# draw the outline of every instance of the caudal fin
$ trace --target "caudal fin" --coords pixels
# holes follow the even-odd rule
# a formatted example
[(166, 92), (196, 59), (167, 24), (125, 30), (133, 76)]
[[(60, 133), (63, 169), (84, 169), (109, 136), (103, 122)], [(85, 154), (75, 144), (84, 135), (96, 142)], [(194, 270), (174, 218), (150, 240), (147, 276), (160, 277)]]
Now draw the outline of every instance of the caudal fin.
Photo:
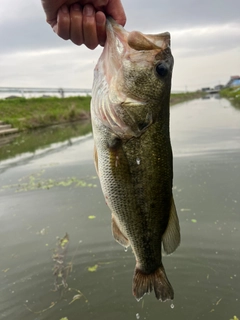
[(163, 265), (161, 265), (156, 271), (150, 274), (146, 274), (136, 267), (135, 272), (133, 279), (133, 294), (137, 300), (139, 300), (145, 295), (143, 294), (149, 293), (153, 290), (154, 290), (156, 298), (161, 301), (172, 300), (173, 300), (174, 296), (174, 292), (172, 287), (170, 283), (167, 278)]

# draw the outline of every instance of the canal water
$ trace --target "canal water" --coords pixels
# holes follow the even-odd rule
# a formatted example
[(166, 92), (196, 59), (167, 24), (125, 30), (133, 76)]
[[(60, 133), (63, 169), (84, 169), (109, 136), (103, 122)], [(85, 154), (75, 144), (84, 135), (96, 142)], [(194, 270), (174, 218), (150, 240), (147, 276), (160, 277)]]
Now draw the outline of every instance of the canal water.
[(89, 124), (79, 124), (72, 128), (57, 127), (20, 136), (0, 148), (0, 216), (1, 220), (0, 237), (0, 319), (13, 320), (91, 320), (154, 319), (175, 320), (221, 320), (240, 319), (240, 132), (240, 110), (232, 106), (227, 100), (211, 98), (206, 100), (196, 100), (171, 107), (171, 135), (174, 158), (174, 196), (180, 221), (182, 238), (181, 245), (173, 255), (163, 257), (163, 263), (175, 292), (175, 301), (162, 303), (156, 300), (153, 294), (146, 296), (138, 303), (131, 294), (132, 277), (135, 264), (133, 255), (130, 248), (127, 252), (113, 240), (110, 227), (110, 212), (104, 201), (94, 167), (92, 157), (93, 141)]

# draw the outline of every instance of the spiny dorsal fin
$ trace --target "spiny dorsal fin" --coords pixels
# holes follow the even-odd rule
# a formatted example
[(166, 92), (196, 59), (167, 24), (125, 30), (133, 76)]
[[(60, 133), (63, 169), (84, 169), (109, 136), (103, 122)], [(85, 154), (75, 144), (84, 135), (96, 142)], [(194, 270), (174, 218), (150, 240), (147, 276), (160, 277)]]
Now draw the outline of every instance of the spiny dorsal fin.
[(165, 254), (170, 254), (174, 252), (179, 245), (180, 243), (180, 229), (179, 222), (173, 197), (172, 198), (172, 202), (171, 207), (169, 220), (167, 228), (164, 233), (162, 238), (164, 251), (167, 253)]

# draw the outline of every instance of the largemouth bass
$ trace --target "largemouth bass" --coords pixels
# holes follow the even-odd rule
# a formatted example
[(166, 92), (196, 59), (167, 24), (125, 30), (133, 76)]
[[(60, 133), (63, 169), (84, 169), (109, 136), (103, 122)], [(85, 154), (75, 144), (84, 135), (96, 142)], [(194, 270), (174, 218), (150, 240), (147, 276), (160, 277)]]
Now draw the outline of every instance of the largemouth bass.
[(166, 275), (162, 262), (162, 243), (164, 251), (168, 254), (172, 253), (178, 246), (180, 242), (180, 228), (172, 194), (172, 182), (173, 178), (172, 157), (169, 130), (169, 106), (173, 60), (170, 48), (170, 33), (164, 33), (153, 35), (146, 35), (136, 31), (128, 32), (111, 18), (107, 22), (107, 41), (95, 69), (91, 106), (91, 112), (95, 149), (95, 165), (99, 176), (102, 189), (106, 202), (112, 213), (112, 232), (115, 240), (125, 247), (131, 246), (136, 259), (136, 266), (133, 279), (133, 294), (137, 299), (141, 299), (145, 293), (149, 293), (154, 290), (157, 299), (164, 301), (174, 298), (174, 291)]

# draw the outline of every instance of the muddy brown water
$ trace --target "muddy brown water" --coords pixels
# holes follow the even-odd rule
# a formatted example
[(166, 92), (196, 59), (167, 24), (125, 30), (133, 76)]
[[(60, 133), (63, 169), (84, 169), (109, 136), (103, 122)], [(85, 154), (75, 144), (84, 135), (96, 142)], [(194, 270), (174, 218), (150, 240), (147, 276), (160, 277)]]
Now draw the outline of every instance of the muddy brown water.
[[(182, 243), (174, 254), (163, 257), (164, 265), (175, 292), (174, 308), (171, 308), (171, 302), (162, 303), (156, 300), (153, 294), (146, 296), (138, 303), (131, 294), (131, 285), (134, 266), (134, 258), (131, 250), (126, 251), (112, 239), (110, 225), (110, 213), (104, 201), (94, 167), (92, 157), (93, 142), (91, 133), (83, 132), (56, 143), (39, 148), (31, 147), (28, 152), (24, 145), (24, 152), (14, 149), (14, 142), (18, 149), (20, 144), (13, 141), (4, 150), (4, 154), (12, 153), (13, 157), (1, 155), (0, 170), (0, 217), (1, 221), (0, 236), (0, 319), (19, 320), (57, 320), (98, 319), (106, 320), (139, 319), (194, 320), (198, 319), (229, 320), (240, 316), (240, 115), (240, 111), (230, 105), (226, 99), (196, 100), (171, 107), (171, 134), (174, 157), (174, 195), (181, 225)], [(61, 238), (68, 232), (70, 239), (69, 248), (64, 261), (64, 266), (69, 268), (69, 274), (65, 276), (69, 288), (60, 287), (55, 291), (53, 269), (56, 264), (52, 258), (56, 249), (57, 237)], [(40, 145), (43, 135), (41, 131), (34, 137)], [(57, 282), (61, 283), (61, 269), (58, 264), (59, 270)]]

